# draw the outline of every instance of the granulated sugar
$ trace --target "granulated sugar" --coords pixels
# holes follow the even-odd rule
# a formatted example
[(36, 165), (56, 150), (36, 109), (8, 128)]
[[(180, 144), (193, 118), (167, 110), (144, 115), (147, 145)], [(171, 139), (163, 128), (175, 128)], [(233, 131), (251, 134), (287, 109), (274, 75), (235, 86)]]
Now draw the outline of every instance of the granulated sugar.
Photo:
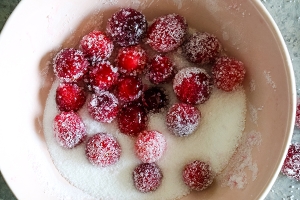
[[(246, 102), (245, 92), (241, 87), (237, 91), (228, 93), (215, 89), (212, 92), (210, 99), (204, 104), (198, 106), (202, 114), (202, 116), (199, 127), (192, 135), (183, 138), (177, 137), (170, 133), (165, 125), (165, 112), (150, 116), (148, 130), (156, 130), (161, 132), (165, 137), (167, 141), (167, 148), (165, 153), (156, 164), (161, 168), (163, 175), (162, 185), (155, 192), (144, 194), (135, 189), (133, 182), (132, 175), (134, 169), (140, 162), (134, 153), (134, 138), (125, 135), (119, 132), (115, 121), (110, 124), (105, 124), (97, 122), (91, 118), (85, 105), (79, 112), (86, 125), (88, 137), (99, 132), (107, 132), (115, 136), (120, 144), (122, 151), (120, 159), (115, 165), (103, 168), (94, 166), (88, 161), (85, 155), (85, 142), (74, 149), (65, 149), (59, 146), (56, 142), (54, 136), (52, 123), (55, 116), (58, 112), (56, 108), (55, 99), (55, 91), (58, 83), (55, 81), (49, 94), (44, 114), (44, 132), (49, 151), (54, 164), (63, 177), (67, 179), (72, 185), (97, 198), (104, 199), (176, 199), (188, 194), (190, 192), (187, 186), (182, 182), (182, 172), (184, 165), (196, 159), (199, 159), (210, 164), (215, 173), (218, 174), (225, 168), (236, 149), (242, 136), (245, 124)], [(169, 88), (165, 88), (172, 100), (175, 94)]]

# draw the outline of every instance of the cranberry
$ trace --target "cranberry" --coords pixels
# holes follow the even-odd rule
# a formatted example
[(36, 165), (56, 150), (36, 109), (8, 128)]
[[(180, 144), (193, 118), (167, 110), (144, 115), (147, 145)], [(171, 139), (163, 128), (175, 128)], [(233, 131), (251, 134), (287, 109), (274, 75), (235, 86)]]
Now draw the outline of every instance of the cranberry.
[(72, 148), (83, 142), (86, 137), (86, 128), (80, 116), (76, 113), (72, 111), (68, 112), (62, 112), (60, 113), (54, 118), (53, 127), (55, 138), (59, 145), (65, 148), (71, 149)]
[(284, 163), (281, 169), (281, 171), (282, 173), (290, 178), (293, 178), (299, 181), (300, 179), (300, 144), (298, 143), (294, 143), (296, 144), (291, 144), (289, 148), (288, 153), (286, 156)]
[(246, 71), (245, 70), (244, 64), (240, 61), (233, 58), (227, 57), (225, 56), (218, 59), (212, 69), (213, 78), (215, 86), (218, 88), (225, 91), (233, 91), (237, 89), (237, 87), (241, 85), (244, 79)]
[(186, 35), (187, 28), (187, 24), (184, 18), (181, 16), (177, 14), (167, 14), (169, 15), (162, 16), (154, 20), (153, 24), (149, 27), (147, 34), (147, 39), (146, 43), (147, 43), (155, 50), (159, 52), (169, 52), (176, 49), (177, 48), (183, 43), (185, 35)]
[(78, 86), (77, 84), (73, 83), (60, 83), (56, 90), (56, 102), (57, 106), (60, 111), (78, 111), (84, 104), (86, 100), (86, 95), (83, 89)]
[(89, 138), (89, 139), (86, 145), (86, 155), (88, 159), (93, 165), (102, 167), (106, 167), (114, 164), (120, 159), (121, 151), (121, 147), (115, 137), (110, 134), (106, 133), (98, 133)]
[(80, 50), (78, 50), (71, 48), (66, 48), (68, 49), (63, 49), (55, 56), (54, 60), (54, 64), (53, 66), (55, 75), (59, 78), (60, 81), (65, 82), (75, 82), (82, 78), (87, 71), (88, 69), (89, 64), (84, 55)]
[(96, 120), (100, 122), (110, 123), (116, 118), (118, 111), (118, 99), (111, 93), (107, 91), (96, 94), (92, 94), (91, 98), (88, 104), (88, 110), (91, 116)]
[(143, 193), (154, 191), (161, 185), (161, 183), (163, 176), (161, 171), (159, 167), (154, 163), (143, 163), (141, 164), (140, 164), (134, 169), (133, 174), (133, 181), (136, 188), (138, 190)]
[(135, 151), (137, 156), (142, 162), (147, 163), (155, 162), (159, 160), (162, 156), (165, 151), (166, 147), (166, 140), (165, 138), (160, 132), (156, 131), (145, 131), (147, 130), (140, 132), (137, 138), (135, 144)]
[(143, 86), (141, 79), (137, 77), (131, 76), (120, 77), (118, 84), (117, 85), (116, 91), (118, 99), (122, 102), (130, 102), (136, 100), (140, 98), (142, 94)]
[(183, 51), (188, 59), (192, 62), (196, 63), (205, 64), (211, 63), (215, 61), (215, 60), (219, 55), (221, 51), (221, 45), (219, 41), (216, 36), (213, 35), (205, 32), (201, 33), (202, 32), (196, 32), (191, 36), (183, 46)]
[(107, 23), (106, 30), (108, 34), (113, 40), (115, 42), (121, 46), (126, 46), (137, 45), (145, 36), (145, 35), (147, 28), (147, 22), (145, 16), (141, 13), (131, 8), (124, 8), (113, 14), (111, 18), (109, 18)]
[(298, 97), (297, 101), (296, 114), (296, 118), (295, 122), (296, 128), (297, 126), (300, 130), (300, 98)]
[(210, 77), (205, 71), (205, 70), (199, 68), (193, 67), (188, 67), (182, 69), (176, 74), (174, 79), (173, 80), (173, 89), (179, 100), (185, 103), (192, 104), (199, 104), (204, 103), (209, 98), (211, 90)]
[(162, 87), (154, 86), (156, 87), (152, 87), (144, 91), (142, 98), (143, 104), (144, 105), (146, 110), (155, 113), (157, 113), (161, 111), (169, 104), (169, 100), (167, 95)]
[(193, 190), (200, 191), (205, 189), (211, 185), (213, 181), (214, 176), (212, 172), (212, 170), (209, 164), (206, 163), (198, 160), (196, 160), (188, 164), (184, 167), (183, 174), (183, 180), (186, 185), (190, 187), (189, 188)]
[(151, 60), (149, 68), (149, 79), (151, 83), (155, 84), (159, 84), (167, 82), (171, 80), (174, 74), (174, 66), (170, 59), (167, 56), (163, 55), (157, 55)]

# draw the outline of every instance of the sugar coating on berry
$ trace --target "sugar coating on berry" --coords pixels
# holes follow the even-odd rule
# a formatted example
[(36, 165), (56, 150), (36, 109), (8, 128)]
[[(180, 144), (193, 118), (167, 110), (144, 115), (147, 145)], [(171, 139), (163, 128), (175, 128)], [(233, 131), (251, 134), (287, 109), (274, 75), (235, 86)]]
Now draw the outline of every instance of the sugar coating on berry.
[(142, 94), (143, 89), (143, 85), (141, 80), (139, 77), (131, 76), (124, 76), (119, 79), (116, 89), (116, 95), (121, 102), (129, 102), (134, 101), (140, 98)]
[(174, 65), (171, 60), (167, 56), (163, 55), (156, 55), (151, 61), (149, 65), (148, 75), (149, 77), (150, 82), (154, 84), (159, 84), (167, 82), (171, 80), (174, 74)]
[(192, 104), (200, 104), (205, 102), (205, 101), (209, 99), (210, 94), (211, 90), (210, 77), (206, 72), (205, 70), (197, 67), (188, 67), (180, 70), (175, 76), (173, 80), (173, 89), (176, 95), (179, 100), (185, 103)]
[(83, 142), (86, 137), (86, 128), (80, 116), (76, 113), (72, 111), (68, 112), (62, 112), (57, 115), (54, 119), (53, 124), (54, 135), (56, 140), (59, 145), (65, 148), (71, 149), (72, 148)]
[(154, 20), (154, 21), (150, 26), (147, 33), (147, 39), (146, 43), (147, 43), (155, 50), (159, 52), (169, 52), (176, 49), (177, 48), (183, 43), (187, 30), (187, 24), (184, 18), (181, 16), (177, 14), (173, 13), (174, 14), (170, 14), (163, 16), (162, 16)]
[(234, 58), (226, 57), (228, 56), (223, 56), (217, 60), (212, 69), (212, 72), (214, 83), (216, 87), (227, 92), (236, 90), (242, 83), (244, 79), (246, 71), (243, 62), (240, 61)]
[(88, 111), (93, 118), (99, 122), (110, 123), (115, 119), (118, 113), (118, 100), (115, 96), (115, 95), (107, 91), (105, 91), (98, 94), (92, 94), (89, 102), (87, 106), (88, 107)]
[(121, 132), (127, 135), (132, 136), (136, 136), (142, 131), (146, 129), (148, 119), (147, 114), (145, 110), (141, 104), (137, 103), (134, 103), (136, 102), (124, 105), (120, 108), (117, 118), (118, 120), (118, 126)]
[(161, 132), (152, 130), (151, 131), (145, 130), (138, 134), (137, 138), (135, 142), (135, 152), (137, 156), (142, 162), (146, 163), (150, 163), (158, 161), (163, 155), (164, 151), (165, 153), (167, 143), (165, 138)]
[(145, 67), (147, 61), (147, 57), (146, 52), (141, 46), (137, 45), (136, 46), (132, 46), (120, 48), (116, 59), (116, 64), (119, 69), (120, 73), (128, 75), (134, 75), (134, 76), (142, 73)]
[(98, 93), (99, 92), (108, 90), (114, 85), (117, 83), (119, 75), (118, 70), (118, 68), (113, 66), (109, 61), (102, 61), (97, 63), (90, 69), (89, 73), (89, 77), (91, 86), (94, 92)]
[(123, 8), (113, 14), (111, 18), (109, 18), (107, 23), (106, 30), (107, 34), (112, 38), (114, 42), (121, 46), (128, 46), (137, 45), (145, 36), (148, 25), (145, 16), (141, 13), (134, 9), (130, 8)]
[(183, 51), (186, 56), (187, 59), (195, 63), (206, 64), (214, 62), (215, 60), (219, 55), (221, 51), (221, 44), (217, 38), (217, 37), (213, 35), (206, 32), (196, 32), (192, 34), (192, 36), (184, 43), (183, 47)]
[(164, 88), (158, 86), (154, 86), (144, 91), (143, 95), (142, 96), (142, 101), (145, 108), (148, 112), (157, 113), (161, 112), (164, 109), (168, 106), (169, 102), (169, 98), (164, 89)]
[(160, 168), (154, 163), (142, 163), (135, 168), (133, 172), (133, 181), (136, 188), (138, 190), (143, 193), (146, 193), (157, 190), (157, 189), (161, 184), (163, 176)]
[(167, 114), (166, 120), (166, 124), (168, 128), (174, 135), (182, 137), (183, 136), (187, 136), (193, 133), (197, 128), (200, 122), (201, 114), (198, 108), (194, 106), (188, 104), (182, 103), (177, 103), (172, 106), (169, 110)]
[(291, 144), (289, 148), (288, 153), (286, 156), (284, 163), (281, 169), (281, 171), (282, 173), (290, 178), (293, 178), (299, 181), (300, 181), (300, 144), (298, 143), (294, 143), (296, 144)]
[(80, 48), (85, 55), (88, 60), (92, 62), (92, 63), (103, 60), (108, 59), (111, 55), (114, 48), (113, 42), (111, 41), (109, 37), (105, 35), (106, 34), (100, 31), (92, 31), (81, 39), (79, 48)]
[(86, 95), (83, 89), (84, 88), (79, 87), (76, 83), (60, 83), (56, 90), (56, 98), (55, 96), (57, 106), (60, 111), (78, 111), (84, 104), (86, 100)]
[(297, 100), (296, 115), (295, 123), (296, 127), (298, 127), (300, 130), (300, 100), (299, 96)]
[(203, 190), (207, 188), (212, 184), (214, 176), (211, 168), (210, 165), (204, 162), (197, 160), (194, 161), (188, 164), (184, 167), (183, 174), (183, 180), (186, 185), (189, 186), (190, 189), (194, 190), (199, 191)]
[(88, 69), (89, 63), (85, 57), (82, 51), (74, 49), (75, 48), (66, 48), (68, 49), (63, 49), (59, 52), (56, 55), (53, 62), (53, 67), (55, 75), (58, 77), (61, 82), (75, 82), (82, 78), (87, 71)]
[(85, 148), (86, 152), (85, 152), (88, 159), (93, 165), (101, 167), (106, 167), (114, 164), (120, 159), (121, 153), (121, 147), (116, 138), (112, 135), (108, 133), (98, 133), (89, 138)]

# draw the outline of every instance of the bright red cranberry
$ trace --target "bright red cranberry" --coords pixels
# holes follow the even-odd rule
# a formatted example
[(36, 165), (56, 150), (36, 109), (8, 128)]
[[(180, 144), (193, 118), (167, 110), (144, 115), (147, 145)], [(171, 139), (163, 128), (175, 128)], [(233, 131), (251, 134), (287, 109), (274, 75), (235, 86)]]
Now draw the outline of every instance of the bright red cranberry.
[(147, 22), (145, 16), (141, 13), (131, 8), (122, 8), (122, 9), (112, 15), (112, 17), (108, 19), (108, 24), (107, 22), (106, 30), (108, 34), (113, 40), (115, 42), (119, 45), (122, 46), (128, 46), (137, 45), (145, 36), (145, 35), (147, 28)]
[(118, 99), (111, 93), (107, 91), (105, 91), (98, 94), (92, 94), (91, 98), (88, 104), (88, 110), (90, 114), (95, 120), (100, 121), (98, 122), (110, 123), (116, 118), (118, 111)]
[(298, 143), (294, 143), (296, 144), (291, 144), (289, 148), (288, 153), (286, 156), (284, 163), (281, 170), (282, 173), (290, 178), (293, 178), (299, 181), (300, 181), (300, 144)]
[(174, 74), (174, 66), (170, 59), (167, 56), (163, 55), (156, 55), (151, 61), (149, 67), (149, 79), (151, 83), (155, 84), (159, 84), (167, 82), (171, 80)]
[(184, 18), (181, 16), (177, 14), (169, 14), (158, 18), (154, 20), (153, 24), (149, 27), (147, 34), (147, 39), (146, 43), (147, 43), (155, 50), (159, 52), (169, 52), (176, 49), (177, 48), (183, 43), (185, 35), (186, 35), (187, 28), (187, 24)]
[(57, 115), (54, 119), (53, 126), (55, 138), (59, 145), (65, 148), (71, 149), (72, 148), (83, 142), (86, 137), (86, 128), (80, 116), (76, 113), (72, 111), (68, 112), (62, 112)]
[(87, 71), (88, 69), (89, 63), (84, 56), (84, 54), (79, 50), (78, 50), (71, 48), (66, 48), (68, 49), (63, 49), (55, 56), (54, 60), (54, 64), (53, 66), (55, 75), (59, 78), (61, 82), (75, 82), (82, 78)]
[(224, 56), (218, 59), (212, 69), (213, 78), (215, 86), (218, 88), (227, 92), (236, 90), (238, 86), (240, 86), (242, 83), (244, 79), (246, 71), (243, 63), (237, 59)]
[(116, 95), (121, 102), (129, 102), (134, 101), (140, 98), (142, 94), (143, 86), (141, 79), (137, 77), (131, 76), (124, 76), (126, 77), (121, 77), (118, 82), (116, 90), (117, 95)]
[(217, 37), (211, 34), (205, 32), (201, 33), (202, 32), (196, 32), (191, 36), (183, 46), (183, 51), (188, 59), (192, 62), (197, 63), (204, 64), (213, 63), (220, 54), (221, 50), (221, 44), (217, 38)]
[(205, 102), (209, 98), (211, 90), (210, 76), (203, 69), (194, 67), (188, 67), (182, 69), (176, 74), (174, 79), (173, 80), (173, 89), (179, 100), (185, 103), (192, 104), (200, 104)]
[(136, 188), (138, 190), (143, 193), (145, 193), (157, 190), (157, 189), (161, 184), (161, 183), (163, 176), (161, 171), (159, 167), (154, 163), (143, 163), (141, 164), (140, 164), (134, 169), (133, 174), (133, 181)]
[(194, 190), (199, 191), (203, 190), (207, 188), (212, 184), (214, 176), (211, 168), (210, 165), (204, 162), (197, 160), (188, 164), (184, 167), (183, 174), (183, 180), (186, 185), (189, 186), (190, 189)]
[(79, 47), (85, 55), (92, 63), (108, 59), (111, 55), (114, 47), (113, 43), (108, 36), (106, 36), (104, 32), (98, 31), (93, 31), (88, 34), (84, 36), (80, 42), (80, 46)]
[(183, 136), (187, 136), (191, 134), (195, 131), (199, 124), (201, 116), (201, 114), (198, 108), (194, 106), (188, 104), (182, 103), (177, 103), (172, 106), (167, 113), (166, 124), (168, 128), (174, 135), (182, 137)]
[(143, 104), (146, 110), (153, 113), (157, 113), (161, 111), (165, 108), (166, 108), (169, 103), (169, 100), (167, 95), (162, 87), (154, 86), (156, 87), (152, 87), (144, 91), (142, 98)]
[(121, 153), (121, 147), (115, 137), (110, 134), (106, 133), (97, 133), (88, 139), (88, 141), (86, 145), (86, 155), (88, 159), (93, 165), (102, 167), (106, 167), (114, 164), (120, 159)]
[(90, 69), (89, 76), (91, 85), (93, 90), (97, 93), (103, 91), (109, 90), (111, 87), (117, 83), (119, 75), (118, 70), (119, 69), (111, 65), (109, 61), (103, 61), (101, 62), (96, 63), (94, 67)]
[(127, 135), (132, 136), (137, 136), (141, 131), (145, 130), (147, 123), (148, 117), (147, 119), (147, 114), (144, 108), (138, 103), (129, 103), (131, 104), (124, 105), (119, 111), (118, 118), (117, 116), (118, 122), (118, 126), (121, 132)]
[(116, 60), (116, 64), (119, 69), (120, 73), (128, 75), (137, 75), (142, 73), (146, 64), (147, 60), (147, 58), (145, 50), (143, 49), (138, 45), (136, 46), (124, 47), (119, 49), (118, 54)]
[(167, 143), (165, 137), (160, 132), (156, 131), (148, 131), (146, 130), (139, 133), (135, 142), (135, 151), (137, 156), (142, 162), (146, 163), (150, 163), (158, 161), (162, 156), (165, 151)]
[(298, 97), (297, 101), (296, 114), (296, 118), (295, 122), (296, 128), (297, 126), (300, 130), (300, 98)]

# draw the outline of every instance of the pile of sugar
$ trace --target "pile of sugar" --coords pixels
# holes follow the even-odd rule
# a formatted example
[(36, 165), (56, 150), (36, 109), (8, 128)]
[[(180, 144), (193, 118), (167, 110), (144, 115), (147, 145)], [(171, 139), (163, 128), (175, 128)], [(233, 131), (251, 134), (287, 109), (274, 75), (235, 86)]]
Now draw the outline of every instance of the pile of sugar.
[[(59, 146), (55, 140), (52, 126), (53, 120), (58, 112), (56, 108), (55, 99), (55, 92), (58, 82), (55, 82), (50, 90), (45, 109), (43, 123), (46, 142), (54, 164), (63, 177), (67, 179), (72, 185), (97, 198), (104, 199), (128, 199), (132, 200), (137, 199), (175, 199), (186, 195), (190, 192), (187, 186), (185, 186), (182, 180), (182, 170), (185, 164), (197, 159), (210, 163), (214, 171), (218, 174), (225, 168), (236, 149), (242, 136), (245, 125), (246, 99), (244, 90), (241, 86), (237, 91), (229, 93), (214, 89), (209, 100), (203, 104), (198, 106), (202, 116), (199, 127), (196, 132), (189, 136), (180, 138), (173, 135), (168, 131), (165, 125), (165, 112), (153, 115), (149, 117), (149, 121), (148, 130), (157, 130), (165, 135), (167, 142), (167, 148), (165, 154), (157, 163), (161, 169), (163, 174), (162, 184), (155, 192), (144, 194), (135, 189), (132, 178), (133, 170), (140, 162), (134, 153), (134, 144), (135, 138), (129, 137), (119, 132), (115, 120), (110, 124), (105, 124), (97, 122), (91, 118), (85, 105), (79, 112), (87, 127), (88, 137), (99, 132), (107, 132), (113, 134), (117, 139), (121, 145), (122, 151), (120, 159), (115, 165), (104, 168), (94, 166), (90, 164), (85, 155), (85, 142), (73, 149), (65, 149)], [(174, 103), (175, 96), (172, 92), (172, 87), (168, 87), (166, 90), (171, 99), (170, 103)]]

